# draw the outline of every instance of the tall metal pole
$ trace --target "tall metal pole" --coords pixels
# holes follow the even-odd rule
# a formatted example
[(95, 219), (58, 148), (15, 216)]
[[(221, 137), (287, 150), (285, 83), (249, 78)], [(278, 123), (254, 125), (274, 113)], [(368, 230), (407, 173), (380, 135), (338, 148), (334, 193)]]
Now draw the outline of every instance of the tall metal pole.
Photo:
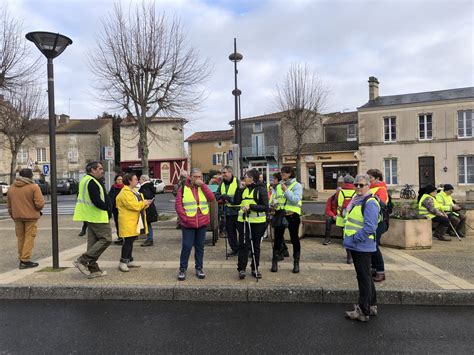
[(239, 160), (240, 176), (243, 176), (243, 166), (242, 147), (242, 131), (241, 114), (240, 95), (238, 98), (238, 105), (239, 125)]
[(58, 235), (58, 226), (57, 203), (57, 184), (56, 180), (57, 176), (56, 161), (56, 141), (55, 137), (56, 131), (56, 120), (54, 96), (54, 79), (53, 60), (48, 57), (47, 62), (48, 90), (49, 122), (50, 164), (51, 199), (51, 207), (52, 229), (52, 247), (53, 269), (59, 269), (59, 258)]
[[(238, 159), (239, 160), (235, 159), (235, 154), (237, 151), (234, 153), (234, 157), (236, 171), (239, 171), (241, 177), (241, 171), (240, 160), (241, 162), (240, 151), (241, 153), (240, 147), (241, 143), (239, 137), (239, 119), (238, 100), (237, 89), (238, 91), (237, 82), (237, 76), (238, 72), (237, 67), (237, 60), (234, 60), (234, 80), (235, 84), (234, 95), (235, 109), (234, 132), (234, 148), (238, 148), (238, 155), (239, 153)], [(234, 38), (234, 58), (236, 58), (237, 52), (236, 38)]]

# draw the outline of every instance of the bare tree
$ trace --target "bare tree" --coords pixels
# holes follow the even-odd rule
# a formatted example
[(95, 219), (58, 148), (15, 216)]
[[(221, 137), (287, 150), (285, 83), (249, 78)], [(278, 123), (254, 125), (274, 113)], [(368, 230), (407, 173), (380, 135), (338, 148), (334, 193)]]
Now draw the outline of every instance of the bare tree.
[(9, 14), (8, 9), (5, 7), (0, 9), (0, 89), (7, 90), (13, 90), (17, 89), (21, 86), (27, 84), (36, 78), (39, 61), (39, 56), (32, 55), (31, 50), (31, 46), (27, 45), (22, 28), (22, 22), (16, 18), (14, 18)]
[(312, 130), (310, 129), (319, 124), (321, 120), (320, 113), (324, 109), (328, 95), (328, 90), (322, 83), (314, 72), (311, 71), (306, 64), (293, 64), (288, 71), (282, 84), (277, 86), (277, 103), (282, 113), (282, 123), (283, 129), (287, 130), (291, 140), (292, 152), (296, 157), (296, 171), (297, 179), (301, 182), (301, 166), (300, 162), (303, 145), (305, 142), (305, 136)]
[(126, 14), (119, 5), (115, 5), (113, 13), (103, 21), (103, 30), (97, 40), (96, 48), (90, 52), (89, 65), (97, 77), (101, 91), (105, 100), (114, 105), (114, 109), (122, 109), (135, 118), (137, 123), (143, 171), (148, 173), (148, 143), (147, 132), (153, 137), (158, 132), (152, 132), (148, 127), (148, 123), (155, 117), (162, 116), (171, 117), (195, 110), (203, 100), (203, 84), (209, 73), (207, 61), (198, 61), (198, 54), (195, 49), (186, 47), (184, 31), (179, 20), (175, 18), (169, 20), (165, 15), (156, 13), (155, 4), (143, 1), (140, 5), (130, 7)]
[(5, 148), (10, 150), (11, 155), (10, 176), (10, 184), (15, 180), (17, 161), (17, 155), (24, 141), (38, 130), (40, 122), (34, 119), (44, 117), (46, 111), (46, 107), (44, 97), (44, 91), (40, 86), (31, 84), (25, 85), (20, 89), (14, 92), (12, 91), (7, 92), (5, 99), (0, 101), (0, 133), (4, 134), (6, 138), (5, 144)]

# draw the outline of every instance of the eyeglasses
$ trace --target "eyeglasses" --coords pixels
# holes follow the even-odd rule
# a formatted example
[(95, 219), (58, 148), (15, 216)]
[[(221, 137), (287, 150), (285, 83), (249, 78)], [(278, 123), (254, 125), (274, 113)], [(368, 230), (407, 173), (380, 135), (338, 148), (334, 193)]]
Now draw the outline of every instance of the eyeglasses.
[(362, 187), (367, 186), (367, 184), (355, 184), (353, 185), (357, 188), (364, 188)]
[(202, 176), (194, 176), (193, 174), (192, 178), (202, 178)]

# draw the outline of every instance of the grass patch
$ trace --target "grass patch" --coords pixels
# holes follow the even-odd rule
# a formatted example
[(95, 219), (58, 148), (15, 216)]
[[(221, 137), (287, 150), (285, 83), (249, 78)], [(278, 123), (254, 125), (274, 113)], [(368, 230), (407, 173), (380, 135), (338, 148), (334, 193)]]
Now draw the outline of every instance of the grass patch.
[(61, 267), (57, 269), (53, 269), (52, 267), (46, 267), (42, 269), (37, 272), (61, 272), (69, 268), (65, 267)]

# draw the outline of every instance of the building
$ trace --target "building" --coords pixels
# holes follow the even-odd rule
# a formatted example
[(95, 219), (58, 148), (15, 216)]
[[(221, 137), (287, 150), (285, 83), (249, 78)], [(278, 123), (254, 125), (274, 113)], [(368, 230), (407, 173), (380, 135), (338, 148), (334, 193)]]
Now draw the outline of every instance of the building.
[(461, 88), (427, 92), (386, 96), (379, 96), (379, 83), (376, 77), (369, 77), (369, 102), (358, 108), (359, 118), (359, 136), (360, 170), (365, 171), (370, 168), (379, 168), (384, 174), (384, 178), (389, 188), (399, 189), (405, 184), (412, 184), (417, 189), (428, 184), (452, 184), (455, 188), (455, 195), (464, 196), (465, 192), (474, 188), (474, 140), (473, 131), (474, 87)]
[[(181, 118), (164, 118), (158, 117), (152, 119), (148, 124), (147, 136), (149, 153), (148, 157), (149, 169), (147, 173), (151, 178), (157, 178), (162, 179), (165, 184), (170, 185), (177, 183), (181, 170), (187, 170), (187, 160), (184, 149), (184, 132), (183, 128), (187, 121)], [(120, 169), (126, 172), (133, 171), (139, 175), (143, 174), (141, 160), (141, 149), (139, 149), (139, 137), (138, 126), (135, 118), (128, 116), (122, 120), (120, 127), (120, 138), (121, 156)]]
[(206, 131), (196, 132), (185, 140), (188, 144), (188, 151), (190, 158), (190, 162), (191, 168), (199, 168), (206, 176), (213, 170), (220, 170), (223, 166), (228, 165), (231, 157), (232, 157), (233, 141), (233, 129), (229, 130), (213, 131)]

